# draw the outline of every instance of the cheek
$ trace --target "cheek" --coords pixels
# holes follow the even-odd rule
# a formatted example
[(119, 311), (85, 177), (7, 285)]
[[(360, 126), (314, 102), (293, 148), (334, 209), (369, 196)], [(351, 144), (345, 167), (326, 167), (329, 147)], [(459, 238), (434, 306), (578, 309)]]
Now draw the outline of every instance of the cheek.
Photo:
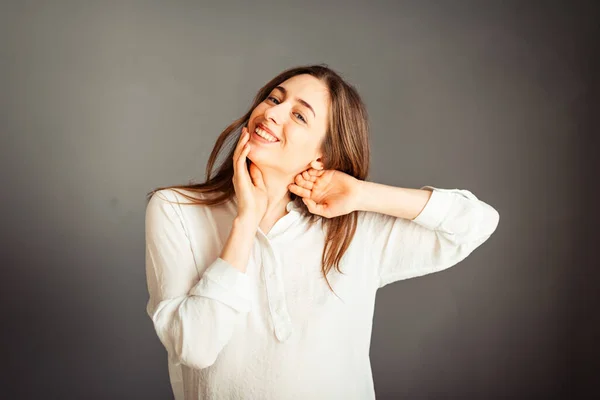
[(248, 124), (250, 129), (250, 125), (254, 126), (254, 121), (256, 118), (264, 113), (267, 107), (267, 105), (263, 102), (258, 105), (252, 112), (249, 119), (249, 123)]
[(286, 153), (288, 153), (287, 157), (295, 164), (299, 163), (303, 165), (311, 161), (318, 152), (319, 145), (316, 141), (306, 137), (306, 131), (304, 134), (294, 135), (288, 135), (288, 141), (286, 144)]

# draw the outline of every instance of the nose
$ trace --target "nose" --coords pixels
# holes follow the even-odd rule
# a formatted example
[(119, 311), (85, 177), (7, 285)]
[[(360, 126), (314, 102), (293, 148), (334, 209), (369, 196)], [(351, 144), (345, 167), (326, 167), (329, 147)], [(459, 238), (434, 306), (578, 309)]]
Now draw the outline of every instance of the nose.
[(286, 114), (286, 107), (283, 103), (279, 103), (281, 104), (274, 105), (268, 108), (265, 112), (265, 118), (273, 122), (274, 124), (281, 125), (284, 121)]

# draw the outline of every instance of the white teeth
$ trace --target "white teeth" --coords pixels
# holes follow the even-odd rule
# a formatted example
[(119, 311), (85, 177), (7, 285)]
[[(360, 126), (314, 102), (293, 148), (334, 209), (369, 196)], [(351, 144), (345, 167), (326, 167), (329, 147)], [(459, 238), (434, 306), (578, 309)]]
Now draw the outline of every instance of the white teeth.
[(255, 131), (256, 133), (263, 138), (271, 142), (273, 142), (277, 141), (277, 138), (276, 138), (263, 130), (257, 127), (256, 126)]

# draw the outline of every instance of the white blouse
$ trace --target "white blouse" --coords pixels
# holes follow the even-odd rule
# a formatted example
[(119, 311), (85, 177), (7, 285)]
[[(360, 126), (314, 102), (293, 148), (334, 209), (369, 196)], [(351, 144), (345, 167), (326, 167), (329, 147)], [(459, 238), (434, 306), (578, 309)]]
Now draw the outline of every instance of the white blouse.
[(236, 200), (217, 206), (171, 204), (165, 200), (189, 202), (170, 188), (159, 191), (149, 201), (146, 211), (146, 270), (149, 298), (147, 309), (159, 339), (167, 350), (170, 380), (176, 400), (259, 399), (264, 400), (375, 399), (369, 354), (376, 290), (394, 281), (432, 273), (455, 265), (488, 239), (495, 230), (499, 220), (498, 212), (467, 190), (424, 187), (433, 192), (423, 211), (413, 221), (377, 213), (360, 211), (356, 234), (340, 264), (342, 275), (333, 268), (327, 277), (336, 294), (331, 292), (321, 272), (321, 261), (325, 236), (322, 219), (310, 228), (298, 202), (288, 202), (286, 215), (278, 220), (267, 235), (258, 228), (246, 273), (242, 273), (219, 257), (236, 215)]

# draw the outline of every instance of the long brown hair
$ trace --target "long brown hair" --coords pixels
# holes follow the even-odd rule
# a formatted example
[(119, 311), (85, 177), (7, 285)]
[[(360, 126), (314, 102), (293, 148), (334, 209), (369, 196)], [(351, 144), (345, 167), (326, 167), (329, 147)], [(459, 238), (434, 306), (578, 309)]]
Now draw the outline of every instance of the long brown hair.
[[(269, 95), (274, 88), (292, 77), (303, 74), (308, 74), (324, 82), (328, 89), (331, 101), (331, 109), (327, 132), (322, 147), (324, 169), (338, 170), (361, 180), (367, 180), (370, 162), (369, 128), (366, 109), (356, 89), (348, 83), (337, 73), (326, 65), (313, 65), (296, 67), (283, 71), (260, 89), (247, 113), (232, 123), (220, 134), (210, 155), (206, 169), (206, 182), (197, 184), (179, 185), (157, 188), (147, 194), (148, 201), (155, 192), (164, 189), (173, 189), (192, 202), (187, 204), (219, 205), (228, 202), (235, 194), (232, 178), (234, 174), (233, 163), (233, 156), (235, 145), (239, 139), (242, 127), (246, 126), (253, 110)], [(309, 217), (310, 225), (322, 218), (327, 233), (322, 260), (322, 271), (329, 287), (333, 291), (326, 276), (333, 267), (342, 274), (339, 265), (355, 234), (358, 218), (357, 211), (348, 214), (328, 219), (310, 213), (304, 203), (300, 202), (300, 206)], [(213, 176), (214, 165), (226, 142), (233, 144)], [(196, 193), (209, 194), (201, 199), (186, 195), (175, 189), (181, 189)], [(290, 193), (292, 201), (298, 197), (294, 194)]]

